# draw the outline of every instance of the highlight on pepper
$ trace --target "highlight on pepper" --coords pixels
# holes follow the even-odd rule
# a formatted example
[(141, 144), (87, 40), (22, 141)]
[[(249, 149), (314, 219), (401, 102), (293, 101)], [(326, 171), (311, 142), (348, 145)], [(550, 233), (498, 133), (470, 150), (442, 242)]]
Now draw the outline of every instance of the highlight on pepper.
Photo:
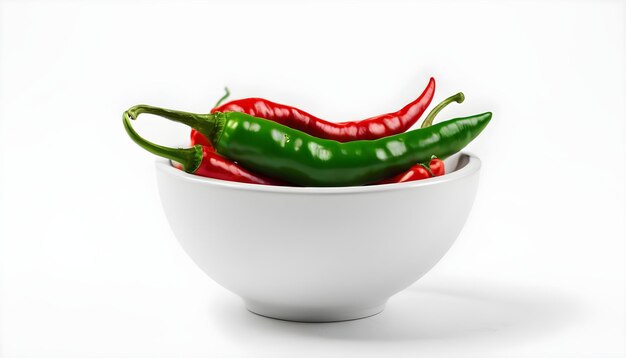
[[(332, 122), (321, 119), (299, 109), (260, 98), (248, 98), (219, 104), (229, 95), (229, 91), (210, 113), (198, 114), (145, 105), (133, 106), (123, 114), (124, 126), (130, 138), (147, 151), (178, 163), (183, 170), (189, 173), (212, 178), (253, 184), (305, 186), (345, 186), (390, 184), (425, 179), (446, 174), (443, 160), (461, 150), (480, 134), (491, 120), (492, 114), (488, 112), (471, 116), (451, 119), (435, 124), (434, 119), (444, 107), (453, 102), (462, 103), (465, 98), (463, 93), (458, 93), (444, 100), (432, 109), (418, 129), (409, 130), (426, 110), (434, 95), (435, 83), (432, 77), (426, 88), (419, 97), (398, 111), (357, 121)], [(130, 124), (143, 112), (156, 115), (191, 126), (191, 147), (183, 149), (160, 146), (141, 137)]]

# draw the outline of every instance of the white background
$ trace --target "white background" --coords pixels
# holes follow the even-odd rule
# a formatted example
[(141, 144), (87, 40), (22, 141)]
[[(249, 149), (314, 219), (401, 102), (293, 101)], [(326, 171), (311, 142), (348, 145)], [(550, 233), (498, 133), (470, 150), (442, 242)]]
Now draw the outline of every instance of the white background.
[[(625, 141), (625, 2), (514, 2), (478, 1), (456, 2), (353, 1), (284, 3), (169, 1), (146, 2), (2, 1), (0, 7), (0, 352), (1, 357), (295, 357), (343, 356), (457, 357), (625, 357), (625, 343)], [(238, 298), (209, 279), (185, 256), (168, 227), (156, 190), (153, 157), (128, 140), (121, 123), (122, 111), (138, 102), (197, 112), (208, 112), (228, 84), (235, 98), (257, 96), (295, 105), (322, 117), (337, 120), (357, 119), (398, 109), (420, 93), (432, 74), (438, 81), (435, 103), (460, 90), (466, 94), (466, 103), (447, 107), (439, 120), (493, 110), (494, 118), (484, 133), (467, 148), (483, 159), (480, 189), (471, 215), (455, 246), (428, 275), (390, 300), (384, 313), (364, 320), (331, 324), (299, 324), (266, 319), (247, 312)], [(136, 126), (147, 138), (172, 146), (187, 141), (187, 128), (147, 117)]]

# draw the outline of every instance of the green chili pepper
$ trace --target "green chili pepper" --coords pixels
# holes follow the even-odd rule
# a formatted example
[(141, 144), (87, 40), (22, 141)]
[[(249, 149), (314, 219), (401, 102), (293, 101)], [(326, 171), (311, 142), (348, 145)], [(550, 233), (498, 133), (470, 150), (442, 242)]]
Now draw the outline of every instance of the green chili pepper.
[(137, 105), (126, 111), (129, 117), (135, 120), (140, 113), (150, 113), (189, 125), (209, 138), (218, 153), (257, 173), (302, 186), (349, 186), (370, 184), (407, 170), (416, 163), (429, 161), (432, 155), (444, 159), (459, 151), (479, 135), (489, 122), (492, 116), (490, 112), (468, 117), (452, 119), (432, 126), (374, 140), (361, 140), (344, 143), (315, 137), (298, 130), (264, 119), (237, 112), (198, 114), (165, 109), (146, 105)]

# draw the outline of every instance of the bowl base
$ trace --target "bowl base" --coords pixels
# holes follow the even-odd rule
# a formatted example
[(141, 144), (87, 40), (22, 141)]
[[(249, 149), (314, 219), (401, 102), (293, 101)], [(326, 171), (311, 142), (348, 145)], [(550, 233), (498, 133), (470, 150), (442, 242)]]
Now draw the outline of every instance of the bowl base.
[(318, 308), (296, 307), (288, 307), (252, 301), (243, 299), (248, 311), (264, 317), (288, 321), (313, 323), (336, 322), (354, 320), (366, 318), (379, 314), (384, 310), (386, 302), (371, 305), (364, 308), (351, 308), (347, 307), (335, 308)]

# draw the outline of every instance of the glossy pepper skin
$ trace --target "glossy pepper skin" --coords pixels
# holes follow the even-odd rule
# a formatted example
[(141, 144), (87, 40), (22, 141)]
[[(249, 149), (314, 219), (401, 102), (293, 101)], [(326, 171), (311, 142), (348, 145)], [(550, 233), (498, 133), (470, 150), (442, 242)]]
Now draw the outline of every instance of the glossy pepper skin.
[(140, 113), (151, 113), (189, 125), (202, 133), (209, 139), (218, 153), (259, 174), (270, 176), (298, 185), (309, 186), (347, 186), (371, 184), (407, 170), (416, 163), (428, 161), (432, 154), (443, 159), (459, 151), (472, 141), (486, 127), (492, 116), (489, 112), (469, 117), (452, 119), (429, 127), (374, 140), (361, 140), (343, 143), (337, 141), (318, 138), (298, 130), (264, 119), (237, 112), (217, 113), (202, 115), (143, 105), (137, 105), (128, 110), (127, 114), (134, 120)]
[[(273, 102), (260, 98), (248, 98), (231, 101), (215, 107), (210, 113), (227, 112), (240, 112), (270, 120), (312, 135), (316, 137), (344, 142), (359, 140), (372, 140), (404, 132), (414, 125), (424, 112), (431, 102), (435, 91), (435, 79), (431, 77), (428, 85), (419, 97), (396, 112), (384, 114), (357, 121), (333, 122), (321, 119), (295, 107)], [(191, 131), (192, 144), (207, 145), (211, 142)]]
[[(405, 172), (397, 175), (391, 178), (385, 179), (374, 184), (379, 184), (398, 183), (428, 178), (434, 176), (439, 176), (445, 173), (443, 161), (432, 155), (431, 161), (427, 165), (419, 163), (415, 165)], [(465, 99), (464, 94), (460, 92), (446, 99), (439, 104), (431, 111), (422, 124), (422, 128), (431, 126), (435, 117), (444, 107), (453, 102), (462, 103)], [(206, 137), (194, 129), (191, 130), (191, 145), (199, 144), (203, 145), (208, 150), (214, 150), (212, 145)], [(225, 96), (221, 98), (216, 107), (230, 94), (227, 88)]]
[(407, 171), (387, 179), (381, 181), (375, 184), (387, 184), (408, 182), (417, 180), (426, 179), (432, 177), (432, 176), (427, 167), (423, 164), (416, 164)]
[(209, 140), (201, 133), (194, 129), (192, 129), (190, 135), (190, 142), (192, 146), (197, 145), (201, 145), (212, 149), (213, 147)]
[(384, 184), (399, 183), (413, 181), (443, 175), (445, 172), (444, 165), (443, 161), (439, 159), (432, 155), (430, 162), (426, 165), (420, 163), (413, 166), (407, 171), (397, 175), (391, 178), (381, 181), (375, 184)]
[(428, 166), (433, 177), (440, 176), (445, 174), (445, 169), (444, 162), (440, 159), (433, 156), (433, 157), (430, 161)]
[(183, 170), (189, 173), (205, 177), (236, 182), (267, 185), (287, 185), (283, 182), (255, 174), (216, 153), (213, 148), (199, 145), (187, 149), (170, 148), (158, 145), (148, 141), (140, 136), (132, 127), (128, 115), (125, 113), (123, 118), (124, 126), (131, 139), (139, 145), (154, 154), (173, 160), (181, 165)]

